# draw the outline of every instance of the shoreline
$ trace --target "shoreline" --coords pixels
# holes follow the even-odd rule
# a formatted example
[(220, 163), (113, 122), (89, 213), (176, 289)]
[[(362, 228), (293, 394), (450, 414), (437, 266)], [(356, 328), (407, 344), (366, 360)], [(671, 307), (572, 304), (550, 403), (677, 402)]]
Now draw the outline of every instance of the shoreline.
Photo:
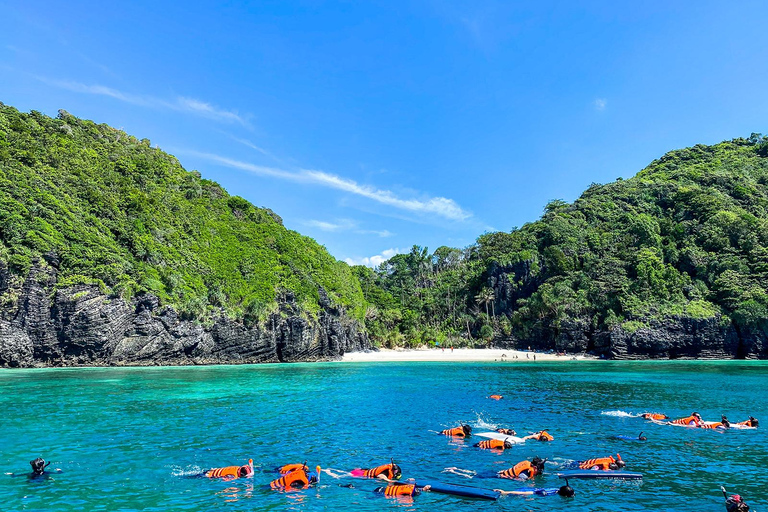
[(546, 361), (600, 361), (599, 357), (583, 354), (571, 354), (559, 355), (552, 353), (543, 353), (504, 349), (476, 349), (458, 348), (453, 350), (447, 349), (381, 349), (369, 352), (348, 352), (343, 355), (340, 362), (501, 362), (520, 363)]

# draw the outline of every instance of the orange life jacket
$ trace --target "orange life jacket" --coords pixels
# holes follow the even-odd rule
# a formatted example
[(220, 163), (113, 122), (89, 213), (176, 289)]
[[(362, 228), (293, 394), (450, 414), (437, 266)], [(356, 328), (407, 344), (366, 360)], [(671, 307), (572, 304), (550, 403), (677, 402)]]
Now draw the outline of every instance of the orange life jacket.
[(539, 441), (552, 441), (555, 439), (552, 435), (545, 431), (541, 431), (539, 434)]
[(656, 413), (645, 413), (641, 416), (645, 419), (652, 420), (656, 420), (658, 421), (668, 419), (667, 415)]
[(306, 487), (310, 484), (305, 470), (299, 469), (286, 474), (280, 478), (270, 482), (270, 488), (274, 490), (295, 487)]
[(609, 457), (590, 459), (579, 463), (579, 469), (591, 469), (596, 466), (603, 470), (607, 470), (610, 469), (610, 464), (617, 462), (612, 456)]
[(700, 421), (695, 416), (691, 415), (691, 416), (684, 418), (678, 419), (671, 422), (672, 424), (679, 425), (689, 425), (694, 422), (694, 425), (699, 425)]
[(387, 486), (384, 490), (384, 495), (392, 497), (399, 496), (413, 496), (418, 493), (416, 486), (412, 484), (396, 484)]
[(498, 395), (494, 394), (495, 395), (491, 395), (488, 397), (495, 400), (499, 400), (503, 399), (503, 397), (502, 395)]
[(283, 466), (278, 469), (278, 472), (282, 475), (284, 475), (293, 471), (301, 469), (305, 469), (305, 464), (304, 464), (298, 463), (300, 464), (288, 464)]
[(746, 421), (735, 423), (734, 424), (734, 425), (743, 426), (753, 427), (752, 422), (751, 420), (746, 420)]
[(702, 423), (699, 428), (710, 429), (715, 429), (719, 427), (724, 427), (724, 425), (721, 421), (713, 424), (706, 424)]
[(512, 479), (517, 478), (524, 472), (528, 471), (528, 477), (532, 478), (537, 475), (537, 471), (536, 467), (531, 464), (531, 462), (526, 460), (518, 463), (513, 467), (503, 471), (496, 474), (502, 478), (508, 478)]
[(389, 479), (394, 479), (395, 477), (393, 464), (391, 463), (385, 465), (379, 466), (375, 468), (369, 469), (364, 470), (363, 476), (367, 478), (375, 478), (382, 474), (386, 473), (386, 477)]
[(229, 467), (216, 468), (208, 470), (205, 474), (206, 477), (211, 478), (221, 478), (228, 477), (239, 478), (239, 475), (241, 466), (227, 466)]
[(505, 449), (505, 442), (501, 440), (495, 439), (486, 440), (482, 441), (477, 444), (478, 447), (484, 449), (501, 449), (501, 450)]
[(458, 437), (464, 438), (466, 435), (462, 426), (460, 426), (448, 430), (444, 430), (440, 432), (442, 434), (447, 436)]

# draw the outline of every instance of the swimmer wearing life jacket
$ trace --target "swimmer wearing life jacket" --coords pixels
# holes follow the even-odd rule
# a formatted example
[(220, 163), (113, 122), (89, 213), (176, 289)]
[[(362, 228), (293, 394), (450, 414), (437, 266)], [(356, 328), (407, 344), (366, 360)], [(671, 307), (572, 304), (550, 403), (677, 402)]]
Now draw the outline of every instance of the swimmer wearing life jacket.
[(489, 396), (490, 399), (499, 400), (503, 399), (503, 397), (502, 395), (494, 394)]
[(702, 423), (699, 428), (708, 429), (727, 429), (731, 427), (730, 423), (727, 418), (723, 415), (720, 422), (710, 423)]
[(464, 438), (471, 436), (472, 427), (465, 424), (458, 427), (441, 431), (439, 434), (451, 437)]
[(495, 431), (495, 432), (510, 436), (515, 436), (517, 435), (516, 431), (512, 429), (498, 428)]
[(512, 443), (506, 440), (502, 441), (497, 439), (488, 439), (475, 444), (473, 446), (483, 449), (490, 449), (503, 450), (512, 448)]
[(646, 420), (652, 420), (659, 421), (668, 420), (669, 418), (667, 415), (658, 413), (644, 413), (640, 415), (642, 416), (641, 417)]
[(392, 461), (388, 464), (382, 465), (371, 469), (359, 468), (355, 469), (350, 472), (351, 476), (363, 478), (376, 478), (390, 481), (399, 480), (402, 476), (402, 472), (400, 467)]
[(623, 468), (627, 465), (621, 458), (620, 454), (617, 453), (617, 458), (615, 459), (611, 456), (607, 457), (591, 459), (584, 461), (578, 461), (578, 468), (586, 470), (618, 470)]
[(554, 437), (545, 430), (540, 431), (528, 436), (523, 437), (523, 440), (527, 440), (532, 439), (537, 440), (542, 442), (546, 442), (553, 441)]
[(254, 473), (253, 464), (253, 460), (249, 459), (248, 464), (241, 466), (231, 466), (219, 468), (214, 468), (209, 470), (204, 473), (204, 476), (208, 478), (222, 478), (226, 480), (248, 477), (252, 477)]
[[(417, 488), (414, 484), (405, 484), (395, 483), (397, 484), (392, 484), (385, 487), (378, 487), (372, 492), (383, 495), (387, 497), (413, 497), (418, 495), (421, 493), (421, 489)], [(430, 486), (426, 486), (423, 490), (429, 490)]]
[(531, 479), (539, 475), (543, 474), (546, 459), (542, 459), (537, 456), (530, 461), (525, 460), (520, 462), (511, 468), (497, 473), (497, 477), (502, 478), (509, 479), (526, 480)]
[(687, 426), (700, 427), (703, 422), (700, 413), (694, 412), (688, 417), (682, 418), (674, 420), (668, 423), (675, 425), (682, 425)]
[(733, 424), (739, 426), (744, 426), (748, 427), (757, 428), (759, 423), (758, 420), (751, 416), (750, 415), (749, 419), (743, 422), (740, 422)]
[(288, 473), (299, 469), (303, 469), (307, 470), (308, 468), (306, 460), (304, 463), (298, 464), (287, 464), (274, 469), (274, 471), (282, 475), (284, 475)]
[(269, 486), (272, 490), (305, 489), (319, 481), (319, 477), (321, 470), (320, 466), (316, 466), (316, 472), (310, 473), (308, 472), (306, 467), (303, 467), (290, 472), (271, 482), (270, 482)]

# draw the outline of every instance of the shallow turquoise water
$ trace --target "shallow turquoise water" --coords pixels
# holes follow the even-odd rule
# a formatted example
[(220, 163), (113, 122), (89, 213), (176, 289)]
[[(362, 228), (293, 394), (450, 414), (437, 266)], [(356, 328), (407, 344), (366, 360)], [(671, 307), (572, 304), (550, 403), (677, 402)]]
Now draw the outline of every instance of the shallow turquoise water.
[[(760, 362), (563, 362), (555, 363), (349, 363), (165, 368), (17, 370), (0, 371), (0, 472), (28, 472), (30, 459), (42, 455), (64, 471), (40, 482), (0, 474), (0, 510), (208, 511), (213, 510), (383, 510), (390, 509), (455, 511), (467, 509), (603, 511), (668, 510), (724, 510), (719, 484), (743, 495), (754, 510), (768, 510), (765, 485), (768, 480), (767, 424), (760, 429), (725, 433), (654, 425), (626, 415), (655, 410), (680, 418), (695, 410), (713, 421), (723, 414), (738, 422), (750, 414), (768, 423), (768, 365)], [(496, 502), (475, 501), (431, 493), (400, 501), (373, 495), (374, 482), (324, 476), (318, 488), (286, 494), (263, 488), (275, 475), (257, 471), (255, 478), (228, 482), (183, 477), (208, 468), (243, 463), (250, 457), (263, 469), (308, 459), (310, 465), (346, 469), (384, 464), (393, 456), (408, 475), (491, 488), (519, 489), (527, 484), (495, 479), (466, 479), (440, 471), (449, 466), (495, 472), (537, 454), (555, 461), (535, 484), (539, 487), (558, 487), (557, 465), (570, 460), (605, 456), (619, 452), (628, 463), (628, 470), (644, 472), (643, 483), (612, 481), (571, 481), (578, 494), (574, 499), (505, 497)], [(469, 442), (455, 442), (430, 432), (457, 425), (464, 420), (480, 431), (492, 425), (512, 427), (520, 433), (547, 428), (557, 438), (549, 444), (530, 442), (499, 454), (478, 450)], [(649, 441), (643, 444), (609, 439), (612, 434), (635, 434), (644, 429)], [(484, 398), (493, 392), (506, 396), (499, 402)], [(354, 490), (337, 486), (352, 481)]]

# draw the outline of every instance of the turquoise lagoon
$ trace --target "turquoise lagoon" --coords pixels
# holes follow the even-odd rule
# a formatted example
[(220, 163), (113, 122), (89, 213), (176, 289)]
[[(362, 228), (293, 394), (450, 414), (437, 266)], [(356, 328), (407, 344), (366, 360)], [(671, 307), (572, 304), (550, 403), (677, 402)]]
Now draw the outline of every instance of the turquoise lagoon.
[[(766, 429), (718, 432), (649, 424), (634, 415), (655, 410), (678, 418), (696, 411), (712, 421), (725, 414), (734, 422), (752, 415), (768, 423), (768, 364), (761, 362), (568, 362), (548, 363), (342, 363), (199, 367), (0, 370), (0, 472), (25, 473), (30, 459), (41, 455), (63, 471), (41, 481), (0, 474), (0, 509), (33, 511), (392, 510), (510, 510), (557, 511), (724, 510), (720, 484), (743, 495), (754, 509), (767, 510), (768, 457)], [(375, 466), (396, 459), (407, 477), (428, 478), (489, 488), (524, 489), (532, 484), (494, 479), (468, 479), (442, 471), (452, 466), (486, 472), (502, 470), (535, 455), (549, 458), (546, 474), (534, 482), (538, 488), (561, 485), (555, 471), (566, 462), (618, 453), (628, 462), (628, 469), (644, 473), (643, 483), (615, 481), (571, 481), (577, 497), (505, 497), (493, 503), (429, 493), (404, 501), (374, 495), (375, 481), (324, 477), (315, 489), (284, 493), (264, 488), (276, 476), (265, 471), (284, 463), (303, 462), (338, 469)], [(551, 443), (530, 442), (499, 454), (472, 448), (473, 440), (455, 442), (432, 432), (457, 425), (468, 421), (478, 432), (495, 426), (515, 428), (519, 434), (546, 428), (557, 438)], [(228, 482), (188, 477), (210, 467), (244, 463), (251, 457), (257, 466), (255, 478)], [(649, 441), (637, 443), (611, 439), (616, 434), (636, 435), (643, 429)], [(492, 392), (505, 395), (500, 402), (485, 398)]]

